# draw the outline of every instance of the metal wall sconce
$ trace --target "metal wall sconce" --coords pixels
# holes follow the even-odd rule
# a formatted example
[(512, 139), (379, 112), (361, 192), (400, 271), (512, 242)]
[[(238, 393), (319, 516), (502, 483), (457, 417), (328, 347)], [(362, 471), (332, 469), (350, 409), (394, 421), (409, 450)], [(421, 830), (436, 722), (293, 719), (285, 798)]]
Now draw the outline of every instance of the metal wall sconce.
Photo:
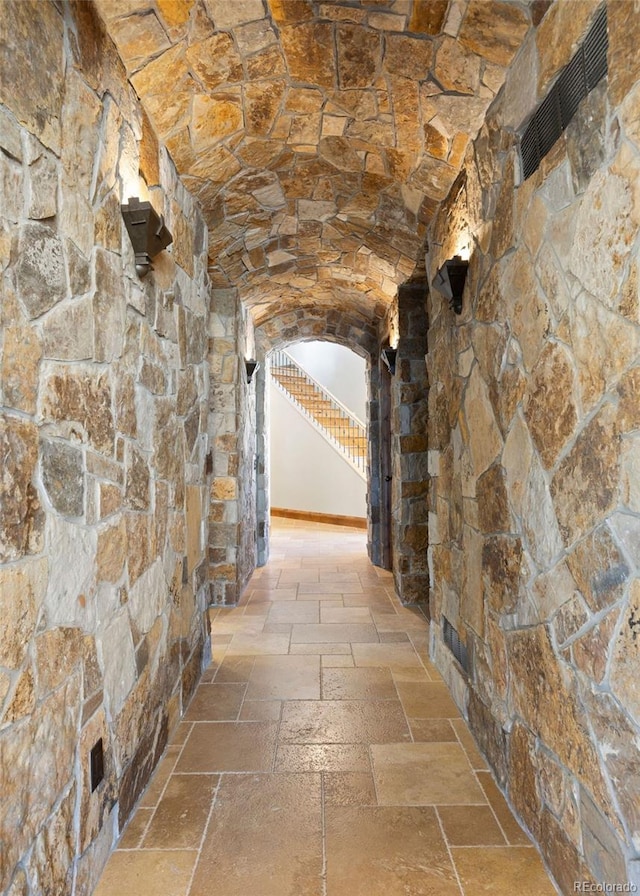
[(253, 375), (260, 369), (260, 364), (254, 359), (245, 359), (245, 365), (247, 381), (248, 385), (252, 382)]
[(140, 201), (138, 197), (130, 197), (127, 204), (121, 206), (122, 215), (135, 253), (135, 260), (136, 272), (141, 279), (152, 269), (151, 259), (173, 242), (172, 235), (165, 225), (163, 216), (156, 213), (149, 201)]
[(381, 350), (381, 357), (391, 376), (395, 375), (396, 368), (397, 348), (388, 347)]
[(437, 273), (433, 282), (433, 287), (448, 299), (450, 308), (457, 314), (462, 313), (462, 300), (469, 263), (457, 255), (451, 259), (447, 260)]

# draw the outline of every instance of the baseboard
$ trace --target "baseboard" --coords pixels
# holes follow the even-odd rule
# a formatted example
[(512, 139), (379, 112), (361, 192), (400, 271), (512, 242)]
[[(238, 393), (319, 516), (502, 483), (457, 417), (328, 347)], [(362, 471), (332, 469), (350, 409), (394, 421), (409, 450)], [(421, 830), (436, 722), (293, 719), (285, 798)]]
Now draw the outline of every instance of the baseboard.
[(367, 530), (367, 522), (366, 518), (351, 516), (347, 516), (321, 513), (306, 511), (271, 507), (271, 516), (328, 524)]

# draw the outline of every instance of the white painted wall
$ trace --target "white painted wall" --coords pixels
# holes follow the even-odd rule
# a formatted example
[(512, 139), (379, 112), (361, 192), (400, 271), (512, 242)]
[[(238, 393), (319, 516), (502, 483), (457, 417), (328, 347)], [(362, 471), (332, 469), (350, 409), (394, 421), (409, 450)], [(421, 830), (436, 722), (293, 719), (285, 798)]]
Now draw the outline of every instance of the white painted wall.
[[(348, 516), (366, 517), (366, 483), (338, 454), (272, 383), (270, 389), (270, 502), (272, 507)], [(365, 361), (348, 350), (328, 343), (308, 343), (294, 346), (290, 353), (311, 375), (365, 422), (366, 418)]]
[(288, 353), (316, 380), (352, 412), (361, 422), (366, 423), (366, 412), (367, 392), (365, 374), (365, 360), (345, 347), (325, 342), (309, 342), (296, 344), (287, 348)]

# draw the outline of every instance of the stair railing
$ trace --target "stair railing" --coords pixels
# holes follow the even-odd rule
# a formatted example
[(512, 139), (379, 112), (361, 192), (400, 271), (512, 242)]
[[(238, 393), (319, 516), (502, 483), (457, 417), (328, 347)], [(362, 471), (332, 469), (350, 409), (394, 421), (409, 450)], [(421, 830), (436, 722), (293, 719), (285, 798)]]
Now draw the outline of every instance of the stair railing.
[(358, 472), (362, 478), (366, 478), (367, 450), (367, 435), (365, 425), (344, 405), (323, 386), (307, 373), (289, 353), (282, 349), (277, 349), (270, 354), (270, 370), (272, 379), (278, 388), (315, 427), (327, 440)]

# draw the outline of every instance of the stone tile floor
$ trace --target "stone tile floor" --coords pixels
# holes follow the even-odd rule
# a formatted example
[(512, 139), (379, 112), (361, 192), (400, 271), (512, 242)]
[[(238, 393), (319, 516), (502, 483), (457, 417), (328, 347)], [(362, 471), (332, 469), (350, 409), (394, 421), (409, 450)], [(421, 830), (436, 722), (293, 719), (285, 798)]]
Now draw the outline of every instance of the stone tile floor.
[(213, 661), (98, 885), (96, 896), (374, 896), (474, 896), (478, 894), (540, 896), (556, 893), (534, 848), (511, 815), (442, 680), (427, 656), (428, 625), (420, 610), (403, 608), (395, 598), (390, 575), (368, 563), (362, 531), (275, 519), (270, 564), (256, 572), (239, 607), (212, 609)]

